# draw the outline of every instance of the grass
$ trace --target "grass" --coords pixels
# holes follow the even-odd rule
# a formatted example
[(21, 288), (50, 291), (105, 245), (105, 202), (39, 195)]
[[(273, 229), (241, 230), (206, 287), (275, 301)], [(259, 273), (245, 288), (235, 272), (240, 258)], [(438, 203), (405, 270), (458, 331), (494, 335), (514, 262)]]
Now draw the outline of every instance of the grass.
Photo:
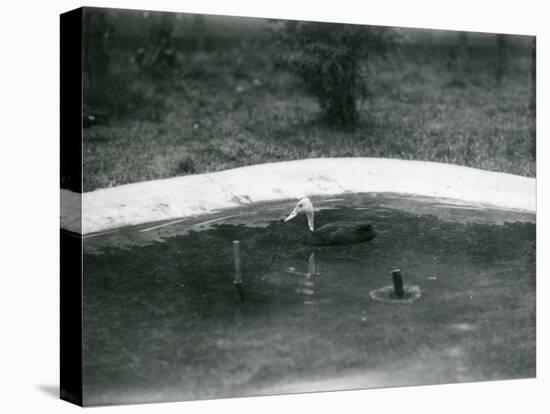
[[(206, 53), (182, 54), (178, 70), (162, 79), (152, 79), (124, 69), (123, 65), (118, 70), (128, 74), (117, 90), (116, 108), (106, 122), (95, 124), (84, 130), (84, 191), (153, 179), (208, 172), (261, 163), (317, 157), (381, 157), (436, 161), (535, 177), (534, 119), (528, 107), (531, 98), (529, 57), (519, 55), (509, 60), (506, 73), (500, 84), (494, 79), (495, 57), (490, 53), (473, 53), (467, 63), (459, 64), (445, 51), (425, 53), (405, 50), (385, 60), (376, 61), (372, 66), (372, 97), (360, 105), (361, 124), (354, 132), (347, 132), (327, 128), (319, 119), (318, 103), (303, 91), (292, 76), (277, 66), (261, 48), (238, 48)], [(102, 111), (98, 104), (89, 111)], [(140, 90), (146, 91), (145, 95), (135, 98)], [(125, 105), (125, 90), (129, 91)]]

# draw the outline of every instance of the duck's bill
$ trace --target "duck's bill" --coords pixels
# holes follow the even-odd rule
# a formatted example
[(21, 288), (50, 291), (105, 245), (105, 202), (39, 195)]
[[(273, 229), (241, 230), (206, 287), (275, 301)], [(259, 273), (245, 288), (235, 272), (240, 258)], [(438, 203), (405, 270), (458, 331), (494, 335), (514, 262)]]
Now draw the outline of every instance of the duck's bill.
[(290, 214), (284, 221), (286, 222), (292, 219), (297, 216), (297, 213), (294, 209)]

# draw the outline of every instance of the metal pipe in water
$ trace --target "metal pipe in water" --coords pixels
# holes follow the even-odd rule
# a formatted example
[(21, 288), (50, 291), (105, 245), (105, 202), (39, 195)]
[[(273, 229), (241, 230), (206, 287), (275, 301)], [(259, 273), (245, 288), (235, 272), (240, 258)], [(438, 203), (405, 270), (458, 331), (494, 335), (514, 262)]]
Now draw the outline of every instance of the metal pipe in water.
[(233, 247), (234, 261), (235, 273), (234, 280), (233, 282), (237, 290), (241, 302), (244, 302), (244, 294), (242, 284), (242, 272), (241, 265), (240, 246), (240, 242), (237, 240), (233, 240)]
[(242, 273), (241, 264), (240, 247), (240, 243), (238, 240), (234, 240), (233, 243), (234, 264), (235, 268), (235, 274), (234, 283), (242, 283)]
[(396, 298), (403, 298), (404, 294), (403, 285), (402, 275), (400, 269), (394, 269), (392, 272), (392, 276), (394, 287), (394, 293)]

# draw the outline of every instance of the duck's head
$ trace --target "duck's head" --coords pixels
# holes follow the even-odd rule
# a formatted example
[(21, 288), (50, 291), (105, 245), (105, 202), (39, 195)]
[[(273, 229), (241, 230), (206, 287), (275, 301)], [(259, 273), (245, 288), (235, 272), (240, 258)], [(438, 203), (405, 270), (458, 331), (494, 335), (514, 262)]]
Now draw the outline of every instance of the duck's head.
[(308, 226), (311, 231), (314, 231), (314, 219), (313, 221), (314, 213), (314, 209), (312, 204), (308, 197), (302, 197), (298, 202), (296, 206), (286, 219), (283, 221), (287, 222), (295, 217), (300, 214), (305, 214), (308, 222)]

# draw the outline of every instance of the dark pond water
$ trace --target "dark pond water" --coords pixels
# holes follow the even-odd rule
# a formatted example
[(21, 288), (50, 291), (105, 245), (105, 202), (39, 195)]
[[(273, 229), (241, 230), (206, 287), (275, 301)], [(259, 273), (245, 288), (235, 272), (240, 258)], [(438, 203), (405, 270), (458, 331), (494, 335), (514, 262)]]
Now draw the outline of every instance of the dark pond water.
[[(351, 246), (312, 248), (301, 243), (308, 230), (303, 216), (286, 223), (282, 222), (296, 201), (259, 205), (178, 221), (138, 226), (84, 239), (84, 385), (85, 405), (229, 397), (299, 392), (519, 378), (535, 376), (535, 215), (467, 206), (423, 198), (371, 194), (312, 199), (317, 208), (316, 225), (335, 221), (368, 220), (377, 228), (378, 236), (370, 242)], [(396, 267), (402, 270), (405, 287), (417, 286), (421, 297), (409, 303), (386, 303), (372, 299), (371, 292), (392, 284), (391, 271)], [(243, 276), (242, 299), (234, 282), (232, 240), (240, 240)]]

